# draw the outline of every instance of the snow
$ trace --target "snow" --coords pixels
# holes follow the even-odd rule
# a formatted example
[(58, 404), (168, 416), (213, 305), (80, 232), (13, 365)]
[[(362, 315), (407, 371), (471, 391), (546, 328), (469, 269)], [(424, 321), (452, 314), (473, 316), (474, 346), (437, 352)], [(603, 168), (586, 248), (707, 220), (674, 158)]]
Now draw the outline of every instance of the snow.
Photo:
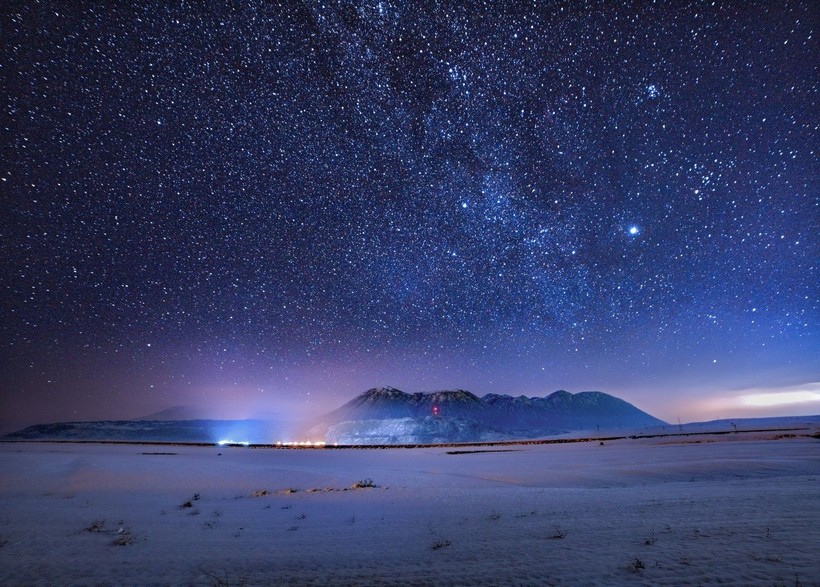
[[(155, 585), (382, 585), (585, 585), (820, 584), (820, 446), (815, 429), (783, 434), (770, 432), (622, 440), (571, 444), (368, 450), (300, 449), (286, 450), (156, 445), (1, 443), (0, 452), (0, 585)], [(352, 489), (353, 483), (370, 478), (379, 487)]]

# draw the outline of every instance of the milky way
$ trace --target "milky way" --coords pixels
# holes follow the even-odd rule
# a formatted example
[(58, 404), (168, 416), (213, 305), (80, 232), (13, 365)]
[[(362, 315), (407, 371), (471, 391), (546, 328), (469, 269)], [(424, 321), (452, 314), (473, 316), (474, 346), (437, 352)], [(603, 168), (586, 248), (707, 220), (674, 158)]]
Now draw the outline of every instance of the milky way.
[(247, 2), (231, 8), (190, 3), (4, 3), (2, 9), (2, 339), (2, 411), (27, 417), (108, 416), (218, 398), (259, 408), (288, 402), (334, 404), (374, 384), (392, 384), (414, 391), (463, 386), (477, 393), (545, 394), (556, 389), (601, 389), (655, 406), (727, 388), (792, 385), (818, 380), (817, 9), (813, 2), (620, 3), (598, 2), (362, 2)]

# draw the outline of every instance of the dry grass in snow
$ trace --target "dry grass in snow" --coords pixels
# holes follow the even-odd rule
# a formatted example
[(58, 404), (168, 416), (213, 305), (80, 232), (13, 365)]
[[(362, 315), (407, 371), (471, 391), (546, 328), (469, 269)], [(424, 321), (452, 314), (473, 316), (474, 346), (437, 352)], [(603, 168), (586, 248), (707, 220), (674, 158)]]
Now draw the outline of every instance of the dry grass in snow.
[(174, 454), (143, 454), (138, 446), (23, 444), (0, 444), (0, 584), (5, 585), (605, 585), (730, 585), (806, 586), (820, 585), (820, 441), (806, 436), (741, 435), (669, 443), (668, 438), (522, 447), (516, 451), (448, 454), (447, 449), (311, 451), (260, 450), (177, 447)]

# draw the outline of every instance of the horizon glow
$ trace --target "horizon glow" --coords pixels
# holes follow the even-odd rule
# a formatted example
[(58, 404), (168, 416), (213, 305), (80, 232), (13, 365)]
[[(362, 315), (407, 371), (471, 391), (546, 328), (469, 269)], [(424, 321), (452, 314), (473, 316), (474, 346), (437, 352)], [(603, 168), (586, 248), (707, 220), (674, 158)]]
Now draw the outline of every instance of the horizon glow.
[(772, 393), (764, 393), (742, 396), (739, 398), (742, 405), (757, 407), (763, 407), (811, 403), (816, 403), (820, 408), (820, 393), (808, 391), (796, 391), (794, 392)]

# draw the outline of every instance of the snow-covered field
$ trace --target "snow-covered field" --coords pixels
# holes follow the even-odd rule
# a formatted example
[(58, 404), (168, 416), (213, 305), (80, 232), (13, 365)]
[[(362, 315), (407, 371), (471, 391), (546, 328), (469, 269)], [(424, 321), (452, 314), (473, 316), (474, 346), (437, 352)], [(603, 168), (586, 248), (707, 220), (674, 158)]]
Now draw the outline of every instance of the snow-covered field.
[[(804, 436), (789, 438), (772, 432), (660, 438), (556, 445), (368, 450), (284, 450), (175, 446), (0, 443), (0, 585), (699, 585), (723, 583), (742, 585), (820, 585), (820, 440)], [(352, 484), (370, 478), (377, 487), (351, 489)], [(500, 451), (447, 454), (453, 451)]]

